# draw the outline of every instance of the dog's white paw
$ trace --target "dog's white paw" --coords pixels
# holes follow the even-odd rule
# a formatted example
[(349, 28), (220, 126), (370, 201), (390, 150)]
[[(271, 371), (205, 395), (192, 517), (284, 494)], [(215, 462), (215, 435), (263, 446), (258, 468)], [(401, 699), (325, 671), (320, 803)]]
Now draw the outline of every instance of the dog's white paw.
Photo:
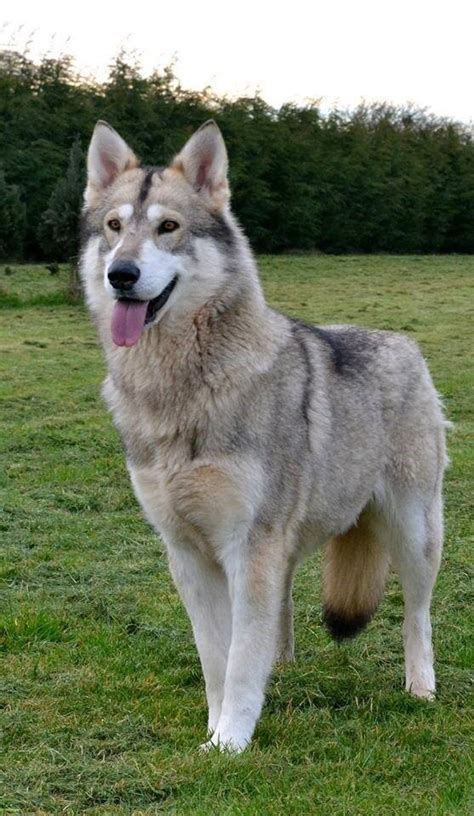
[(423, 699), (431, 701), (435, 701), (435, 689), (433, 688), (426, 687), (426, 685), (413, 682), (407, 690), (411, 693), (410, 694), (420, 699)]
[(233, 735), (220, 734), (217, 728), (216, 730), (210, 739), (198, 747), (201, 752), (207, 753), (213, 750), (217, 750), (222, 753), (238, 754), (245, 750), (251, 740)]
[(414, 670), (407, 673), (406, 682), (406, 689), (409, 693), (418, 698), (428, 700), (435, 700), (435, 675), (432, 666), (428, 664), (424, 665), (422, 664)]
[(201, 753), (208, 753), (217, 747), (215, 745), (211, 740), (209, 740), (199, 745), (198, 750)]

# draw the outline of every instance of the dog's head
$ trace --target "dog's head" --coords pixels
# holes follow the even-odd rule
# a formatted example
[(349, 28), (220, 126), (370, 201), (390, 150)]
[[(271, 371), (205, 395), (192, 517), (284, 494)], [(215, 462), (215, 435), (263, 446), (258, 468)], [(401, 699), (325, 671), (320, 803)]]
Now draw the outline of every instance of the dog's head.
[(90, 305), (96, 314), (109, 322), (113, 343), (122, 346), (135, 346), (145, 329), (172, 312), (175, 317), (196, 311), (225, 287), (238, 258), (249, 254), (247, 246), (229, 211), (228, 161), (224, 140), (216, 124), (210, 120), (194, 134), (167, 168), (142, 168), (134, 153), (114, 129), (104, 122), (97, 122), (88, 152), (88, 181), (85, 193), (84, 234), (81, 268)]

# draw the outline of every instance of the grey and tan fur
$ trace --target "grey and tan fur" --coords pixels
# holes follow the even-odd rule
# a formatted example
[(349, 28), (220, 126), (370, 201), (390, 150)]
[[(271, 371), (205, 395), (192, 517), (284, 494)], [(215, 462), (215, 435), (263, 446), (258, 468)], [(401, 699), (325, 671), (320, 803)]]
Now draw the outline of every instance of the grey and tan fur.
[[(442, 475), (446, 463), (444, 421), (440, 404), (423, 358), (414, 343), (394, 333), (343, 326), (315, 328), (270, 310), (265, 302), (252, 253), (230, 211), (226, 151), (219, 129), (212, 121), (197, 131), (167, 169), (144, 169), (119, 135), (105, 123), (97, 123), (89, 151), (81, 269), (89, 302), (109, 367), (103, 393), (122, 437), (133, 487), (146, 515), (165, 543), (173, 577), (190, 618), (204, 674), (209, 711), (209, 745), (240, 751), (249, 743), (263, 704), (265, 687), (275, 659), (293, 659), (292, 582), (297, 563), (318, 546), (325, 547), (324, 598), (326, 625), (336, 638), (351, 637), (369, 621), (381, 597), (390, 562), (401, 578), (405, 604), (404, 639), (407, 689), (417, 697), (432, 698), (435, 688), (429, 607), (442, 547)], [(131, 307), (143, 323), (126, 324)], [(131, 300), (151, 302), (144, 327), (144, 306)]]

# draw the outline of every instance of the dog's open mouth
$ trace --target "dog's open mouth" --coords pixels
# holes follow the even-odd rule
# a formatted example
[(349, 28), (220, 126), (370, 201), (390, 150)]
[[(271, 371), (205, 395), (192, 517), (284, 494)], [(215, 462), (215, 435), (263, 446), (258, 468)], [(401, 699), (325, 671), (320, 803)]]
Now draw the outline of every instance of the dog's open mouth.
[(114, 305), (111, 328), (113, 341), (116, 345), (130, 347), (137, 343), (141, 335), (145, 325), (151, 323), (160, 309), (165, 305), (177, 282), (177, 276), (175, 276), (156, 298), (149, 301), (144, 301), (135, 299), (121, 298)]

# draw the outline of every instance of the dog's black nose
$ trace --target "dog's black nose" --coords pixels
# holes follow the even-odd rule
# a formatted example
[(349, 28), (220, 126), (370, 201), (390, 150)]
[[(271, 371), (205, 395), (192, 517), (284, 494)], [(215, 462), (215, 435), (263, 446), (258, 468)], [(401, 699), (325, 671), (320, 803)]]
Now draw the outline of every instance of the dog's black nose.
[(130, 290), (140, 277), (140, 270), (136, 264), (132, 261), (124, 260), (118, 260), (113, 262), (108, 272), (108, 279), (113, 288), (120, 290)]

